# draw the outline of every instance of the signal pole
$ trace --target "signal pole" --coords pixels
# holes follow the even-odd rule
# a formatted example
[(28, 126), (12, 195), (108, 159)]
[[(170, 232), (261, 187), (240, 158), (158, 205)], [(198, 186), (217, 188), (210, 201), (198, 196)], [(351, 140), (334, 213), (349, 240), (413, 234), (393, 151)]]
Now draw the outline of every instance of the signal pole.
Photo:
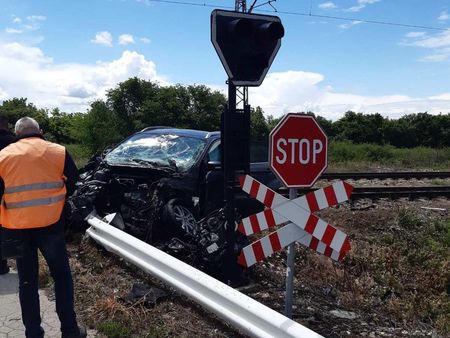
[(247, 11), (246, 6), (246, 0), (236, 0), (235, 3), (235, 11), (240, 12), (245, 12)]
[[(247, 86), (244, 86), (240, 87), (236, 87), (236, 97), (237, 99), (236, 104), (236, 108), (240, 107), (242, 110), (247, 104), (248, 106), (248, 88)], [(238, 12), (247, 12), (246, 0), (235, 0), (235, 11)]]
[[(247, 86), (239, 87), (235, 86), (230, 78), (227, 80), (228, 88), (228, 104), (222, 115), (221, 128), (222, 162), (224, 185), (224, 194), (226, 226), (227, 254), (223, 269), (226, 276), (229, 276), (229, 283), (237, 282), (239, 278), (239, 269), (236, 264), (237, 256), (237, 252), (235, 252), (236, 234), (235, 221), (236, 223), (234, 191), (236, 184), (236, 169), (248, 173), (249, 169), (249, 139), (238, 142), (239, 137), (245, 134), (249, 135), (250, 129), (250, 108), (247, 103)], [(246, 12), (246, 0), (235, 0), (235, 12)], [(236, 156), (236, 151), (237, 147), (245, 148), (243, 153), (241, 150), (241, 156)], [(247, 152), (247, 162), (243, 166), (242, 159), (242, 154)]]
[(238, 276), (239, 271), (236, 262), (238, 254), (236, 246), (236, 234), (234, 190), (238, 187), (236, 176), (248, 173), (250, 164), (250, 107), (247, 102), (247, 86), (260, 86), (281, 44), (281, 39), (284, 35), (284, 29), (279, 18), (275, 16), (247, 13), (246, 0), (235, 0), (235, 11), (230, 11), (215, 9), (211, 14), (211, 41), (228, 75), (228, 103), (222, 114), (221, 123), (221, 145), (224, 191), (224, 196), (227, 249), (227, 258), (224, 263), (223, 274), (230, 277), (230, 281)]

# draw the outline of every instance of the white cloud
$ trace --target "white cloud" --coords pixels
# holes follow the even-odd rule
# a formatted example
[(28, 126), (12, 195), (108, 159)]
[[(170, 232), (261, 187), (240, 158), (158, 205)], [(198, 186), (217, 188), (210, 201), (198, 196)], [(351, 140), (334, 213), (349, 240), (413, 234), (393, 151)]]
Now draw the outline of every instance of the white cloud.
[(410, 33), (405, 36), (410, 39), (402, 42), (401, 45), (406, 46), (410, 46), (422, 48), (432, 50), (433, 53), (420, 59), (420, 61), (425, 61), (438, 62), (443, 61), (450, 60), (450, 29), (442, 32), (431, 36), (424, 34), (415, 36)]
[(450, 100), (450, 91), (449, 93), (445, 93), (435, 96), (430, 97), (431, 99), (440, 100)]
[(151, 40), (149, 38), (143, 37), (139, 39), (141, 40), (140, 41), (146, 44), (152, 43), (151, 42)]
[(397, 94), (380, 96), (367, 96), (336, 92), (330, 87), (320, 85), (324, 79), (323, 74), (309, 72), (295, 71), (272, 73), (268, 74), (262, 85), (257, 88), (250, 88), (250, 105), (255, 106), (261, 106), (266, 113), (278, 117), (289, 112), (311, 111), (332, 120), (340, 119), (346, 111), (351, 110), (358, 112), (371, 113), (377, 112), (387, 117), (398, 118), (405, 114), (427, 111), (432, 114), (445, 113), (450, 113), (450, 93), (445, 93), (429, 97), (417, 98)]
[(435, 54), (431, 54), (419, 59), (419, 61), (428, 62), (440, 62), (445, 61), (450, 59), (450, 52), (446, 52), (448, 53)]
[(357, 25), (361, 24), (363, 22), (361, 21), (355, 20), (349, 23), (339, 25), (338, 27), (342, 29), (348, 29)]
[(363, 9), (368, 5), (370, 5), (378, 2), (382, 0), (358, 0), (356, 5), (349, 8), (348, 11), (353, 12), (358, 12)]
[(30, 15), (32, 16), (27, 16), (25, 22), (19, 17), (15, 16), (13, 16), (12, 24), (13, 23), (14, 24), (14, 28), (10, 27), (6, 28), (5, 32), (9, 34), (19, 34), (27, 32), (36, 31), (40, 29), (42, 22), (46, 20), (46, 17), (41, 15)]
[(30, 21), (34, 22), (37, 21), (45, 21), (47, 18), (45, 16), (39, 15), (30, 15), (32, 16), (27, 16), (27, 20)]
[[(57, 107), (66, 112), (85, 111), (93, 100), (105, 98), (106, 91), (133, 76), (159, 82), (162, 86), (170, 83), (158, 74), (154, 63), (135, 51), (124, 51), (118, 59), (90, 64), (68, 63), (58, 64), (50, 57), (44, 54), (41, 49), (16, 43), (0, 43), (0, 100), (16, 97), (26, 97), (39, 107), (51, 108)], [(323, 85), (325, 78), (324, 74), (302, 71), (287, 71), (268, 74), (262, 86), (250, 89), (250, 102), (254, 107), (261, 106), (266, 113), (276, 116), (289, 112), (312, 111), (329, 119), (337, 120), (348, 110), (369, 113), (377, 112), (392, 118), (398, 118), (404, 114), (425, 111), (432, 113), (450, 113), (450, 93), (437, 93), (433, 96), (417, 98), (403, 95), (366, 96), (340, 92)], [(212, 88), (225, 90), (223, 86), (211, 86)]]
[(91, 39), (91, 42), (97, 44), (103, 45), (105, 46), (112, 47), (112, 35), (107, 31), (100, 31), (102, 32), (97, 32), (94, 39)]
[(22, 30), (13, 28), (7, 27), (5, 30), (6, 33), (11, 34), (21, 34), (23, 31)]
[(19, 62), (28, 62), (32, 63), (45, 64), (52, 63), (53, 59), (49, 57), (45, 56), (41, 49), (34, 47), (28, 47), (16, 42), (11, 43), (6, 43), (1, 46), (1, 52), (0, 56), (12, 60), (16, 60)]
[(0, 100), (3, 100), (7, 98), (8, 96), (7, 92), (2, 89), (2, 87), (0, 87)]
[(121, 45), (134, 44), (135, 42), (134, 37), (132, 35), (128, 34), (123, 34), (119, 36), (119, 44)]
[(137, 1), (135, 2), (142, 3), (148, 6), (153, 6), (154, 4), (150, 1), (152, 0), (135, 0)]
[(435, 48), (450, 47), (450, 29), (436, 35), (419, 39), (411, 44), (419, 47), (435, 49)]
[(438, 18), (439, 21), (446, 21), (450, 19), (450, 16), (448, 12), (446, 11), (442, 11), (440, 14), (440, 16)]
[(155, 64), (140, 54), (134, 51), (124, 51), (119, 59), (106, 62), (100, 61), (94, 64), (83, 64), (75, 63), (57, 64), (49, 57), (44, 54), (41, 49), (22, 45), (18, 43), (4, 44), (0, 43), (0, 100), (16, 97), (26, 97), (39, 107), (51, 108), (57, 107), (64, 111), (84, 111), (93, 100), (105, 97), (106, 90), (111, 89), (119, 83), (135, 76), (148, 80), (156, 81), (164, 85), (168, 83), (165, 79), (157, 74)]
[(410, 32), (406, 34), (405, 37), (410, 38), (417, 38), (425, 36), (427, 34), (424, 32)]
[(326, 2), (325, 2), (318, 5), (319, 8), (322, 9), (326, 10), (329, 9), (334, 9), (338, 7), (332, 2), (330, 1)]

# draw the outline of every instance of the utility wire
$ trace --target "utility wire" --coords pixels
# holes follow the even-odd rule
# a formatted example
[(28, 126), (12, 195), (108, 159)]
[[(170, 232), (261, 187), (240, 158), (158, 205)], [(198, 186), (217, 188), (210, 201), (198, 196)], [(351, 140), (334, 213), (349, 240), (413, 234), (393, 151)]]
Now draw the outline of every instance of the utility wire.
[(230, 9), (234, 10), (234, 7), (211, 4), (194, 2), (179, 1), (173, 0), (145, 0), (142, 2), (151, 2), (166, 3), (170, 4), (187, 5), (199, 7), (206, 7), (217, 8)]
[[(415, 28), (429, 30), (444, 31), (448, 31), (450, 28), (444, 28), (432, 26), (409, 24), (387, 21), (376, 20), (362, 19), (346, 17), (323, 15), (301, 12), (277, 11), (278, 14), (283, 14), (288, 15), (313, 17), (327, 19), (346, 21), (356, 21), (364, 23), (383, 25), (411, 28)], [(220, 8), (234, 10), (234, 7), (220, 5), (195, 2), (180, 1), (174, 0), (145, 0), (145, 2), (154, 2), (171, 4), (180, 5), (186, 5), (200, 7)], [(257, 12), (268, 13), (273, 13), (273, 11), (259, 9)]]
[[(277, 13), (289, 15), (303, 16), (307, 16), (321, 18), (345, 21), (356, 21), (364, 23), (384, 25), (403, 27), (412, 28), (417, 28), (429, 30), (447, 31), (450, 28), (445, 28), (430, 26), (419, 25), (409, 24), (394, 22), (386, 21), (372, 20), (353, 18), (334, 16), (325, 15), (313, 14), (294, 12), (290, 12), (278, 11)], [(271, 12), (266, 10), (260, 10), (260, 12)]]

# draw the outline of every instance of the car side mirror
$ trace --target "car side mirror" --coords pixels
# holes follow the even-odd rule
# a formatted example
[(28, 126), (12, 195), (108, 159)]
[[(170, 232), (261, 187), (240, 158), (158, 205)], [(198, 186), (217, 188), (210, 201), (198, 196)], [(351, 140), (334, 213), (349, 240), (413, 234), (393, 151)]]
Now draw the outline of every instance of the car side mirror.
[(209, 161), (207, 165), (208, 172), (209, 171), (220, 170), (222, 169), (221, 162), (219, 161)]

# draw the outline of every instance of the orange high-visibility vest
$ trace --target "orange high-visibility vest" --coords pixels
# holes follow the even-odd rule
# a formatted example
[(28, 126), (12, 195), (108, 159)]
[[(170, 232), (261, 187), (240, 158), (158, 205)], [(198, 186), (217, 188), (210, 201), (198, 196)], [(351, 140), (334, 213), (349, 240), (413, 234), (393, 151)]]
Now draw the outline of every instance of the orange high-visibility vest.
[(0, 151), (0, 175), (6, 185), (0, 208), (0, 223), (3, 227), (11, 229), (24, 229), (45, 227), (57, 222), (60, 218), (63, 210), (66, 193), (64, 172), (65, 150), (63, 146), (46, 141), (38, 137), (23, 138)]

